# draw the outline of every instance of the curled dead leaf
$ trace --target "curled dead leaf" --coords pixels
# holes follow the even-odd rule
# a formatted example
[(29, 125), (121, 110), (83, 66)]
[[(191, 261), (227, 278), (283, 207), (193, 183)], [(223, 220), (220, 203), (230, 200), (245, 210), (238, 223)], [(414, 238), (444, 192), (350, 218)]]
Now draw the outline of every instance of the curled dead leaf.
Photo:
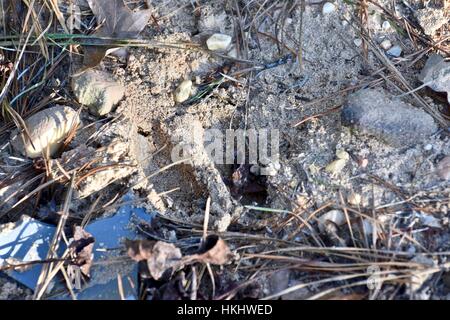
[(150, 273), (155, 280), (159, 279), (167, 269), (175, 268), (180, 266), (180, 262), (182, 257), (181, 251), (177, 247), (172, 244), (167, 243), (158, 241), (153, 248), (151, 257), (147, 261)]
[(204, 253), (199, 254), (195, 254), (190, 257), (195, 258), (197, 262), (209, 263), (215, 265), (223, 265), (231, 261), (233, 255), (231, 251), (225, 241), (221, 238), (215, 235), (209, 235), (205, 240), (203, 245), (200, 250)]
[(113, 45), (108, 46), (99, 38), (128, 39), (135, 39), (145, 27), (151, 16), (151, 10), (141, 10), (134, 12), (125, 5), (123, 0), (86, 0), (97, 19), (97, 23), (101, 25), (93, 35), (96, 39), (91, 39), (91, 42), (84, 46), (84, 69), (95, 67), (100, 63), (110, 49), (117, 47)]
[(217, 236), (211, 235), (206, 238), (198, 253), (190, 255), (183, 256), (179, 248), (172, 244), (161, 241), (138, 240), (134, 241), (130, 240), (126, 240), (125, 244), (129, 257), (138, 262), (142, 261), (146, 261), (150, 275), (156, 280), (160, 279), (165, 272), (170, 269), (178, 269), (190, 264), (198, 262), (205, 263), (209, 263), (215, 265), (223, 265), (231, 261), (233, 254), (224, 240)]
[(157, 242), (145, 240), (138, 240), (134, 241), (126, 240), (125, 246), (126, 245), (128, 254), (134, 261), (146, 261), (151, 276), (156, 280), (160, 279), (166, 270), (173, 268), (175, 269), (184, 264), (181, 262), (182, 256), (181, 251), (175, 245), (160, 241)]

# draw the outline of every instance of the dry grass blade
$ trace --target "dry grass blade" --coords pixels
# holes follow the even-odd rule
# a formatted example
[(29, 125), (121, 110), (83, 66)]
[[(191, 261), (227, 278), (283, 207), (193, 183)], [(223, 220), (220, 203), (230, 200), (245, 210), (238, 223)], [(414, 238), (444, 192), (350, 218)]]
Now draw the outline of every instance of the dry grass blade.
[[(61, 239), (64, 231), (64, 227), (69, 216), (69, 212), (71, 200), (75, 182), (76, 173), (73, 173), (70, 185), (69, 185), (67, 193), (59, 222), (55, 231), (55, 233), (49, 248), (49, 251), (46, 259), (54, 259), (57, 255), (57, 251), (59, 247)], [(36, 300), (40, 300), (45, 293), (49, 284), (53, 277), (50, 276), (55, 269), (53, 263), (49, 263), (44, 265), (41, 271), (35, 291), (34, 298)]]

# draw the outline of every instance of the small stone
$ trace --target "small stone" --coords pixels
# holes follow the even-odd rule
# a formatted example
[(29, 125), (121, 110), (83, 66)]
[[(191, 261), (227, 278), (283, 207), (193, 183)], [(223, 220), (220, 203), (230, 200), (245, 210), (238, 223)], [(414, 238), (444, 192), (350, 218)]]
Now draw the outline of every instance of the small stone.
[(448, 18), (445, 17), (445, 10), (436, 8), (425, 8), (423, 9), (419, 9), (415, 11), (416, 17), (420, 25), (423, 29), (425, 34), (431, 36), (435, 34), (438, 29), (439, 29), (447, 23), (448, 23)]
[(336, 6), (333, 3), (327, 2), (323, 5), (322, 12), (324, 14), (329, 14), (335, 11), (336, 10)]
[(348, 160), (350, 159), (350, 155), (344, 150), (337, 150), (336, 153), (337, 158), (340, 159)]
[(30, 135), (31, 141), (25, 138), (25, 134), (23, 133), (16, 137), (17, 132), (13, 133), (13, 137), (16, 136), (12, 141), (13, 147), (22, 154), (31, 158), (36, 158), (48, 153), (49, 156), (54, 155), (58, 150), (71, 130), (80, 124), (80, 120), (77, 112), (71, 108), (66, 106), (57, 106), (43, 110), (37, 113), (25, 120), (25, 123)]
[(355, 45), (355, 46), (360, 47), (362, 44), (362, 39), (358, 38), (357, 38), (353, 41)]
[(333, 175), (334, 176), (341, 172), (345, 166), (347, 162), (347, 160), (345, 159), (337, 159), (326, 166), (325, 171)]
[(325, 232), (326, 226), (327, 223), (331, 222), (337, 226), (339, 226), (343, 225), (346, 221), (345, 216), (343, 212), (339, 210), (331, 210), (319, 217), (318, 222), (318, 226), (319, 230), (321, 233)]
[(387, 51), (386, 53), (391, 56), (394, 57), (400, 57), (400, 56), (402, 52), (402, 48), (400, 46), (396, 45), (394, 46), (388, 50)]
[(209, 50), (214, 51), (223, 51), (227, 50), (231, 43), (232, 39), (229, 35), (217, 33), (211, 36), (207, 41), (207, 46)]
[(297, 195), (295, 201), (295, 203), (301, 207), (301, 208), (305, 208), (308, 203), (309, 200), (307, 196), (303, 195)]
[(392, 146), (399, 147), (414, 145), (422, 142), (438, 130), (438, 128), (434, 120), (429, 114), (422, 110), (414, 107), (390, 95), (382, 89), (362, 89), (348, 96), (347, 100), (341, 112), (341, 121), (344, 126), (353, 127), (366, 134), (372, 135), (388, 144)]
[(92, 70), (88, 70), (77, 76), (73, 77), (71, 84), (72, 84), (72, 89), (79, 103), (88, 107), (90, 112), (94, 115), (99, 116), (103, 116), (111, 112), (114, 108), (124, 96), (125, 92), (125, 87), (115, 81), (113, 77), (108, 73), (102, 71)]
[(439, 162), (437, 166), (437, 170), (438, 176), (442, 179), (446, 180), (450, 180), (450, 156), (446, 156)]
[(368, 159), (362, 159), (362, 161), (360, 163), (360, 167), (362, 168), (366, 168), (368, 164), (369, 160), (368, 162)]
[(356, 206), (360, 205), (362, 199), (360, 194), (353, 192), (349, 195), (349, 196), (347, 200), (350, 205)]
[(432, 76), (432, 74), (436, 72), (437, 69), (441, 69), (445, 65), (445, 61), (443, 57), (438, 54), (434, 53), (430, 54), (419, 76), (419, 80), (423, 82), (425, 82), (431, 80)]
[(382, 49), (387, 50), (389, 50), (392, 46), (392, 44), (390, 40), (386, 39), (387, 40), (383, 40), (380, 45)]
[(369, 162), (370, 161), (366, 158), (361, 157), (357, 157), (357, 162), (359, 167), (364, 168), (366, 168)]
[(433, 145), (432, 144), (428, 144), (424, 146), (424, 150), (427, 151), (431, 151), (433, 149)]
[(385, 31), (387, 31), (391, 29), (391, 25), (389, 21), (384, 21), (382, 24), (382, 29)]
[(442, 226), (440, 220), (434, 217), (433, 215), (429, 214), (425, 214), (421, 213), (419, 216), (420, 222), (424, 225), (433, 228), (441, 228)]
[(191, 95), (192, 87), (193, 84), (191, 80), (184, 80), (177, 88), (174, 93), (174, 99), (176, 103), (181, 103), (189, 99), (190, 95)]
[(428, 59), (426, 63), (419, 76), (419, 80), (420, 80), (429, 87), (433, 90), (437, 92), (447, 92), (447, 98), (450, 104), (450, 62), (446, 62), (442, 56), (435, 54), (431, 54)]

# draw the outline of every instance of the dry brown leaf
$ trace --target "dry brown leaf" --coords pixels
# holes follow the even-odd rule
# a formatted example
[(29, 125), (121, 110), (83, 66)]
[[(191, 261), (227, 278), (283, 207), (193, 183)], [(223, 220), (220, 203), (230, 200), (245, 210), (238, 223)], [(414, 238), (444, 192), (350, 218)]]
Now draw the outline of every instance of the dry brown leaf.
[(167, 243), (159, 241), (154, 245), (152, 252), (152, 256), (147, 260), (147, 263), (150, 273), (154, 279), (158, 280), (163, 274), (167, 270), (171, 268), (175, 269), (179, 267), (182, 257), (181, 251), (177, 247), (172, 244)]
[(77, 266), (85, 276), (89, 276), (90, 269), (92, 265), (93, 259), (93, 254), (92, 254), (95, 241), (94, 237), (89, 233), (85, 231), (82, 227), (78, 226), (75, 229), (73, 240), (69, 246), (70, 252), (73, 258), (72, 261), (72, 266)]
[(206, 238), (202, 247), (201, 250), (202, 253), (193, 255), (188, 257), (195, 260), (199, 262), (208, 263), (215, 265), (223, 265), (229, 262), (233, 258), (233, 254), (224, 240), (217, 236), (211, 235)]
[[(145, 27), (151, 16), (151, 11), (147, 9), (134, 12), (127, 7), (122, 0), (87, 0), (92, 11), (97, 19), (97, 23), (102, 26), (92, 35), (99, 37), (104, 37), (120, 39), (135, 39)], [(98, 65), (106, 55), (108, 50), (115, 46), (96, 46), (94, 41), (93, 43), (84, 47), (84, 67), (85, 69), (94, 67)]]
[(173, 268), (174, 270), (195, 262), (208, 263), (215, 265), (222, 265), (227, 263), (232, 260), (233, 255), (224, 240), (217, 236), (208, 236), (205, 240), (199, 254), (188, 255), (183, 257), (179, 248), (172, 244), (160, 241), (138, 240), (134, 241), (130, 240), (126, 240), (125, 245), (129, 256), (136, 261), (147, 261), (147, 265), (151, 276), (156, 280), (160, 279), (164, 272), (169, 269)]
[(181, 252), (175, 245), (161, 241), (155, 242), (154, 241), (142, 240), (133, 241), (127, 240), (125, 244), (127, 248), (128, 254), (133, 260), (138, 261), (146, 260), (149, 271), (152, 277), (157, 280), (160, 279), (164, 272), (169, 269), (173, 268), (175, 269), (183, 265)]

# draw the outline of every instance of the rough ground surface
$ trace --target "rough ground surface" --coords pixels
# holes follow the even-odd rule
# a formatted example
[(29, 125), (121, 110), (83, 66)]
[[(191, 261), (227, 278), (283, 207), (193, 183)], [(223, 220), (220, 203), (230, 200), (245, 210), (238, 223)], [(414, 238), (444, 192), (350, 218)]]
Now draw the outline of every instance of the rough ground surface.
[[(284, 20), (284, 33), (279, 38), (282, 44), (277, 45), (275, 26), (283, 5), (277, 5), (257, 23), (259, 29), (246, 35), (246, 49), (238, 50), (238, 58), (264, 64), (276, 61), (290, 52), (295, 54), (302, 42), (301, 64), (294, 59), (273, 69), (247, 74), (239, 79), (240, 83), (229, 81), (216, 88), (207, 98), (190, 103), (175, 104), (172, 93), (183, 80), (191, 78), (196, 86), (218, 72), (232, 74), (245, 65), (196, 50), (130, 48), (125, 62), (109, 56), (99, 68), (114, 74), (115, 79), (125, 86), (125, 97), (107, 119), (98, 119), (82, 111), (83, 124), (88, 124), (72, 142), (60, 160), (66, 170), (82, 165), (94, 157), (100, 159), (94, 167), (121, 162), (133, 165), (94, 174), (81, 184), (72, 205), (77, 219), (81, 219), (98, 197), (105, 207), (131, 187), (146, 208), (158, 211), (167, 218), (197, 227), (203, 223), (206, 198), (212, 198), (210, 229), (239, 232), (297, 242), (299, 246), (316, 245), (311, 237), (326, 246), (354, 246), (362, 247), (401, 251), (410, 255), (404, 259), (411, 261), (416, 252), (450, 251), (449, 226), (448, 222), (450, 190), (448, 180), (441, 179), (436, 172), (437, 165), (450, 151), (449, 135), (435, 127), (433, 121), (418, 121), (418, 126), (425, 125), (423, 138), (414, 142), (414, 137), (389, 145), (370, 131), (366, 134), (341, 125), (341, 107), (346, 106), (347, 93), (340, 90), (375, 80), (372, 74), (384, 66), (370, 49), (366, 58), (358, 31), (351, 22), (354, 8), (338, 0), (335, 12), (323, 15), (321, 2), (308, 2), (302, 15), (298, 6)], [(265, 177), (250, 176), (264, 187), (263, 196), (233, 190), (233, 175), (238, 166), (216, 165), (201, 155), (191, 161), (171, 167), (155, 175), (156, 171), (171, 165), (171, 151), (177, 138), (183, 137), (193, 123), (205, 129), (280, 129), (279, 169), (274, 175)], [(157, 23), (149, 25), (140, 36), (168, 42), (187, 41), (203, 44), (209, 34), (220, 32), (236, 37), (237, 32), (233, 6), (229, 2), (215, 1), (205, 3), (195, 15), (189, 1), (151, 1)], [(391, 28), (382, 28), (384, 19), (374, 5), (367, 21), (375, 46), (387, 39), (403, 48), (402, 58), (391, 60), (413, 88), (421, 84), (417, 77), (426, 60), (420, 59), (414, 63), (416, 49), (411, 41)], [(314, 215), (348, 204), (347, 200), (352, 192), (361, 195), (361, 203), (349, 205), (353, 210), (363, 212), (372, 231), (360, 227), (354, 218), (350, 232), (346, 224), (333, 229), (339, 240), (329, 234), (320, 234)], [(277, 293), (306, 279), (309, 274), (298, 270), (268, 273), (269, 282), (262, 280), (256, 284), (263, 290), (249, 289), (241, 297), (260, 297)], [(437, 277), (438, 285), (411, 286), (397, 294), (399, 298), (409, 297), (443, 299), (450, 293), (450, 288)], [(342, 170), (331, 174), (324, 169), (336, 158), (337, 150), (344, 150), (350, 155)], [(324, 289), (312, 286), (281, 295), (283, 299), (300, 299), (312, 296)], [(308, 221), (311, 229), (300, 227), (301, 223), (284, 212), (262, 212), (247, 209), (244, 205), (291, 211)], [(0, 298), (26, 294), (14, 286), (0, 281)], [(398, 83), (389, 81), (375, 83), (392, 96), (401, 94)], [(432, 108), (443, 110), (448, 107), (423, 90), (418, 92)], [(245, 271), (234, 273), (229, 269), (222, 274), (221, 281), (237, 282), (245, 279)], [(395, 236), (379, 239), (374, 229), (395, 226)], [(414, 108), (419, 108), (417, 101), (410, 95), (400, 98)], [(396, 291), (394, 286), (377, 297), (386, 300)], [(168, 228), (159, 230), (165, 238), (174, 237)], [(438, 221), (438, 227), (429, 225), (430, 217)], [(244, 260), (241, 266), (251, 268), (253, 264)], [(12, 163), (5, 152), (3, 163)], [(12, 190), (0, 190), (0, 198)], [(398, 10), (408, 11), (399, 1)], [(75, 153), (78, 163), (68, 160)], [(342, 295), (350, 295), (349, 291), (342, 290)], [(401, 122), (401, 115), (393, 115)]]

